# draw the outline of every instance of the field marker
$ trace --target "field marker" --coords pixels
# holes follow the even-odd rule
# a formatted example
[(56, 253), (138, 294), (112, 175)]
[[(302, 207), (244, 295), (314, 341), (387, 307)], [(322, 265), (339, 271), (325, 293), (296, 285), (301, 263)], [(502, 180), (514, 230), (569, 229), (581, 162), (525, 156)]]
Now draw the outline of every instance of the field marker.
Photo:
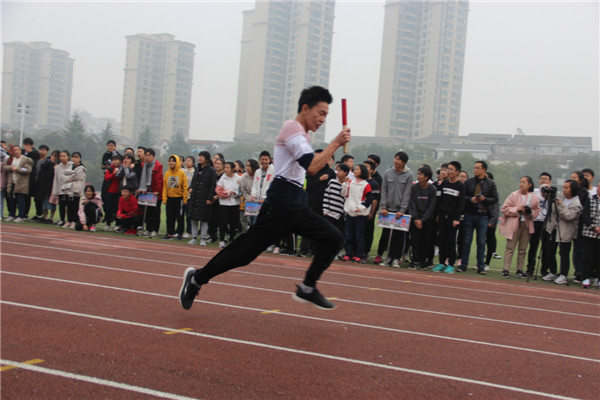
[(266, 316), (266, 314), (277, 313), (281, 311), (282, 310), (277, 309), (273, 309), (275, 310), (270, 310), (261, 312), (261, 314), (265, 314)]
[(175, 334), (187, 331), (191, 331), (193, 329), (189, 328), (182, 328), (184, 329), (180, 329), (171, 331), (164, 332), (164, 334), (171, 335), (171, 334)]
[[(44, 360), (40, 359), (34, 359), (26, 361), (19, 363), (20, 364), (30, 365), (37, 364), (44, 362)], [(18, 365), (11, 365), (7, 366), (4, 366), (0, 368), (0, 372), (2, 372), (13, 369), (20, 368)]]

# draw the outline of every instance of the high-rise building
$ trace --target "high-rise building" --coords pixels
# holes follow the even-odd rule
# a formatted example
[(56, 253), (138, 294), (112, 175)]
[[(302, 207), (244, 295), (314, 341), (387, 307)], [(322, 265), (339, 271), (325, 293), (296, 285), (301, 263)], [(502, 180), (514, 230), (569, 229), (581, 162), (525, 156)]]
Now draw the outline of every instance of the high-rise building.
[[(13, 42), (4, 44), (4, 56), (2, 78), (2, 126), (9, 129), (20, 129), (22, 121), (25, 131), (37, 129), (61, 130), (70, 117), (71, 99), (73, 80), (73, 68), (74, 60), (70, 58), (68, 52), (52, 48), (50, 43), (42, 42)], [(22, 114), (17, 111), (28, 107), (29, 114)]]
[(127, 37), (126, 63), (125, 67), (121, 127), (122, 135), (135, 140), (143, 132), (148, 128), (158, 144), (162, 139), (168, 139), (178, 133), (187, 138), (189, 133), (191, 100), (195, 49), (193, 44), (177, 40), (170, 34), (138, 34)]
[(380, 73), (377, 113), (376, 136), (389, 137), (418, 138), (433, 135), (458, 135), (464, 63), (468, 9), (468, 0), (387, 0), (385, 7), (384, 29)]
[[(277, 135), (284, 121), (296, 116), (298, 97), (304, 88), (315, 85), (328, 87), (332, 44), (334, 12), (335, 4), (334, 0), (313, 0), (309, 1), (257, 1), (253, 10), (245, 11), (243, 15), (243, 23), (235, 132), (235, 139), (249, 140), (256, 139), (263, 140)], [(317, 134), (323, 139), (325, 130), (323, 126)]]

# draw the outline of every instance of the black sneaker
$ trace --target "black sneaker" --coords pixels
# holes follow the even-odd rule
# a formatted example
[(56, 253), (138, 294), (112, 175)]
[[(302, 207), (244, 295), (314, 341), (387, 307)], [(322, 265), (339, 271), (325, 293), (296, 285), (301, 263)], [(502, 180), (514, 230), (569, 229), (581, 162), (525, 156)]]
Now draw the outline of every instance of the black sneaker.
[(311, 293), (304, 293), (300, 286), (296, 285), (297, 289), (296, 293), (292, 294), (292, 298), (296, 301), (302, 303), (308, 304), (312, 304), (318, 308), (325, 310), (331, 310), (335, 308), (335, 305), (324, 297), (315, 287)]
[(516, 274), (515, 275), (516, 277), (523, 278), (527, 278), (528, 275), (521, 270), (517, 270)]
[(196, 270), (192, 267), (188, 267), (185, 271), (183, 277), (183, 283), (179, 294), (181, 306), (186, 310), (189, 310), (192, 306), (195, 298), (198, 294), (200, 287), (192, 284), (191, 280), (194, 275)]
[[(502, 277), (505, 278), (509, 278), (510, 274), (509, 276), (509, 271), (505, 270), (503, 270), (502, 273)], [(517, 273), (517, 277), (519, 272), (519, 270)]]
[(478, 274), (483, 275), (487, 275), (487, 272), (483, 269), (481, 269), (477, 271)]
[(456, 268), (457, 272), (465, 272), (467, 271), (467, 267), (465, 266), (460, 266)]

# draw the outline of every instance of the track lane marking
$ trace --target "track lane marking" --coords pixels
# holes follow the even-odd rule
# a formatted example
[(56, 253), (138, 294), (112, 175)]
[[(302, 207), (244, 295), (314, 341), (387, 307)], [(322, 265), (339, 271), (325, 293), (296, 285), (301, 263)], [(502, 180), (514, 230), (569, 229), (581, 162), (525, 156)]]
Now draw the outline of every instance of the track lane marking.
[[(561, 314), (571, 316), (579, 316), (579, 317), (600, 319), (600, 315), (595, 315), (585, 314), (556, 310), (522, 306), (523, 305), (514, 305), (456, 298), (444, 296), (437, 296), (398, 290), (376, 288), (380, 291), (395, 294), (402, 294), (420, 297), (432, 298), (438, 300), (447, 300), (459, 302), (474, 303), (478, 305), (487, 305), (497, 307), (515, 308), (521, 310), (526, 310), (538, 312), (544, 312)], [(0, 255), (46, 261), (49, 262), (63, 263), (96, 268), (113, 269), (135, 273), (144, 273), (144, 271), (118, 269), (113, 267), (69, 261), (29, 256), (25, 255), (0, 252)], [(261, 273), (243, 270), (238, 268), (230, 271), (234, 273), (268, 277), (272, 278), (290, 280), (297, 280), (297, 277), (292, 277)], [(363, 286), (346, 284), (322, 280), (321, 279), (320, 283), (357, 289), (373, 290), (373, 288)], [(156, 261), (154, 260), (137, 258), (124, 256), (138, 261)], [(181, 266), (181, 263), (164, 261), (163, 264), (171, 264)], [(597, 305), (600, 311), (600, 304)], [(587, 304), (593, 306), (597, 304)], [(80, 251), (89, 254), (89, 252)]]
[[(533, 353), (566, 358), (589, 362), (600, 363), (600, 359), (595, 359), (565, 354), (501, 344), (446, 336), (415, 331), (411, 331), (394, 328), (366, 324), (348, 321), (316, 317), (305, 315), (282, 312), (278, 312), (277, 314), (288, 317), (305, 319), (348, 326), (354, 326), (362, 328), (386, 331), (391, 332), (459, 342), (507, 349), (521, 351), (525, 351)], [(56, 278), (41, 277), (43, 279), (71, 284), (76, 284), (84, 286), (91, 286), (104, 289), (122, 291), (131, 293), (179, 300), (178, 296), (169, 295), (108, 286), (82, 282), (64, 280)], [(216, 306), (236, 309), (255, 312), (263, 312), (268, 310), (230, 304), (201, 300), (195, 300), (195, 302)], [(288, 295), (288, 292), (272, 290), (267, 291)], [(9, 273), (9, 274), (29, 277), (33, 276), (17, 273)], [(243, 287), (248, 288), (253, 289), (250, 287)]]
[[(443, 379), (480, 386), (488, 387), (537, 396), (544, 396), (556, 399), (567, 400), (578, 400), (578, 399), (570, 397), (528, 389), (461, 377), (413, 369), (385, 364), (381, 364), (363, 360), (304, 350), (233, 338), (197, 332), (182, 332), (182, 334), (195, 336), (204, 338), (232, 343), (257, 347), (271, 350), (344, 362), (369, 367), (384, 369), (411, 374)], [(135, 322), (80, 313), (61, 310), (44, 307), (22, 304), (1, 300), (0, 303), (17, 307), (22, 307), (34, 309), (41, 311), (58, 313), (77, 317), (90, 319), (163, 331), (172, 329), (167, 327)], [(41, 367), (27, 366), (27, 368), (39, 368)]]
[(21, 365), (30, 365), (42, 363), (45, 361), (41, 359), (31, 359), (33, 360), (29, 360), (22, 362), (18, 363), (19, 365), (19, 366), (11, 365), (0, 367), (0, 372), (2, 372), (14, 369), (20, 368), (20, 366)]
[[(449, 288), (458, 290), (478, 292), (487, 294), (491, 293), (500, 295), (531, 298), (549, 301), (554, 301), (590, 305), (596, 305), (598, 302), (588, 302), (550, 297), (529, 295), (518, 293), (496, 291), (487, 289), (479, 289), (443, 284), (435, 284), (423, 282), (412, 282), (416, 285), (431, 287)], [(533, 289), (538, 291), (549, 292), (557, 294), (575, 294), (578, 296), (590, 297), (595, 295), (582, 292), (577, 293), (547, 288), (548, 287), (520, 286), (511, 285), (488, 280), (478, 280), (477, 283), (483, 285), (516, 288), (514, 287)], [(341, 265), (336, 265), (352, 269), (364, 270), (365, 274), (361, 275), (344, 272), (328, 271), (328, 274), (388, 281), (401, 281), (401, 279), (395, 279), (387, 277), (380, 277), (369, 275), (373, 270), (368, 268), (353, 266)], [(260, 262), (252, 262), (252, 264), (261, 266), (300, 270), (305, 270), (305, 268)], [(78, 241), (81, 243), (85, 243), (129, 250), (127, 246), (86, 241)], [(68, 251), (84, 252), (90, 254), (128, 258), (138, 260), (138, 258), (118, 255), (112, 255), (101, 253), (92, 253), (85, 251), (74, 249), (64, 249)], [(5, 242), (27, 246), (33, 246), (54, 249), (54, 247), (18, 242), (11, 242), (7, 241)], [(203, 256), (192, 254), (181, 254), (180, 252), (179, 256), (210, 259), (210, 256)], [(29, 237), (33, 236), (46, 239), (46, 237), (9, 232), (8, 235)], [(447, 278), (446, 276), (438, 275), (420, 275), (426, 278)], [(144, 251), (164, 254), (164, 251), (148, 249), (144, 249)], [(458, 280), (462, 282), (474, 282), (470, 279), (451, 279), (455, 282)], [(157, 243), (158, 246), (172, 247), (166, 244)], [(393, 270), (404, 275), (405, 271)], [(216, 248), (214, 252), (211, 256), (217, 253)], [(121, 240), (121, 238), (113, 238), (116, 240)], [(171, 263), (180, 265), (182, 263)], [(411, 272), (410, 276), (415, 276)]]
[(34, 372), (51, 375), (63, 378), (76, 380), (99, 385), (107, 386), (128, 391), (149, 395), (161, 398), (176, 400), (198, 400), (194, 398), (156, 390), (127, 384), (103, 379), (54, 369), (21, 363), (1, 358), (0, 363), (9, 365), (14, 368), (18, 368), (28, 370)]

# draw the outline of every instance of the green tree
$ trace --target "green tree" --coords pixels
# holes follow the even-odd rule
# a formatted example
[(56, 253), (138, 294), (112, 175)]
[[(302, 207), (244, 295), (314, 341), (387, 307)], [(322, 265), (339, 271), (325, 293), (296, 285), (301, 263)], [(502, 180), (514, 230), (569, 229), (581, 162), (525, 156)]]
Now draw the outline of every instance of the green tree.
[(99, 140), (100, 144), (102, 144), (106, 145), (106, 143), (110, 140), (115, 140), (114, 133), (114, 132), (110, 123), (111, 122), (107, 122), (106, 126), (101, 132), (99, 135)]
[(176, 132), (171, 138), (169, 142), (168, 154), (169, 156), (173, 154), (185, 157), (189, 152), (189, 145), (185, 136), (180, 132)]
[(138, 145), (147, 148), (152, 148), (157, 144), (157, 140), (156, 136), (151, 130), (149, 126), (146, 126), (144, 130), (139, 134), (138, 139)]

